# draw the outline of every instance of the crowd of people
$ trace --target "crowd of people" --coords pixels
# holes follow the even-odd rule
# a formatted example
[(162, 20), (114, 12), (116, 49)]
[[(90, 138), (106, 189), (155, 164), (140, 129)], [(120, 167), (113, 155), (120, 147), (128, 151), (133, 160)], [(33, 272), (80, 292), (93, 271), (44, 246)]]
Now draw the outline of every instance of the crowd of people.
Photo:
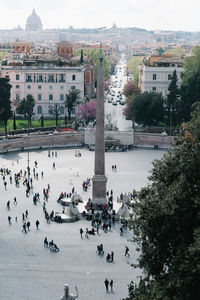
[[(51, 190), (50, 183), (40, 192), (34, 190), (34, 181), (44, 180), (44, 171), (39, 169), (39, 164), (35, 160), (33, 169), (29, 167), (25, 170), (19, 170), (19, 172), (13, 173), (7, 168), (1, 168), (0, 172), (5, 190), (8, 190), (8, 183), (13, 186), (13, 180), (14, 178), (15, 187), (18, 188), (25, 186), (25, 193), (27, 198), (32, 197), (34, 206), (41, 204), (45, 219), (48, 225), (54, 217), (54, 210), (47, 211), (47, 202), (48, 202)], [(113, 209), (113, 190), (106, 192), (107, 204), (101, 206), (93, 205), (90, 197), (85, 207), (86, 211), (81, 216), (87, 216), (86, 219), (91, 221), (91, 229), (87, 227), (83, 230), (83, 228), (80, 228), (80, 235), (82, 239), (88, 239), (93, 236), (98, 235), (96, 236), (102, 235), (99, 233), (108, 233), (112, 231), (112, 228), (116, 221), (116, 215)], [(22, 214), (22, 233), (26, 234), (32, 230), (29, 211), (26, 209)], [(44, 242), (44, 246), (50, 249), (50, 251), (59, 252), (59, 249), (53, 240), (49, 243), (46, 236)], [(7, 200), (6, 207), (8, 211), (12, 212), (12, 205), (17, 206), (19, 201), (15, 195), (13, 201)], [(71, 197), (75, 191), (75, 187), (73, 187), (71, 193), (61, 192), (59, 196), (60, 200), (64, 198)], [(114, 252), (113, 250), (105, 255), (106, 262), (114, 262)], [(86, 191), (91, 185), (91, 181), (88, 177), (82, 184), (83, 191)], [(96, 254), (104, 256), (104, 248), (101, 242), (97, 247)], [(109, 281), (105, 280), (106, 291), (109, 291), (109, 285), (112, 292), (113, 290), (113, 280)], [(18, 220), (18, 216), (13, 217), (9, 214), (8, 219), (9, 226), (12, 224), (12, 217), (17, 224)], [(36, 230), (40, 230), (40, 222), (37, 218), (33, 223)], [(125, 256), (130, 256), (129, 249), (126, 245), (125, 248)], [(123, 236), (124, 232), (122, 225), (120, 228), (120, 235)], [(81, 157), (81, 152), (77, 151), (76, 150), (75, 156)], [(51, 157), (57, 157), (57, 152), (52, 152)], [(116, 165), (113, 165), (111, 169), (116, 170)], [(55, 161), (52, 168), (55, 169)], [(42, 202), (43, 197), (43, 204)]]

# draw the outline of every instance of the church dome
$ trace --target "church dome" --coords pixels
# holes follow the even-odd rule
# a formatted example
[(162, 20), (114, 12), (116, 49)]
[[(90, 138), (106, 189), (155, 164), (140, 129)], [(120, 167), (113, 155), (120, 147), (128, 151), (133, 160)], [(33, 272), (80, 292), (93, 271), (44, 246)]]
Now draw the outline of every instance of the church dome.
[(26, 30), (29, 31), (38, 31), (42, 30), (42, 23), (40, 18), (36, 13), (34, 9), (33, 10), (33, 11), (31, 15), (27, 18), (26, 26)]

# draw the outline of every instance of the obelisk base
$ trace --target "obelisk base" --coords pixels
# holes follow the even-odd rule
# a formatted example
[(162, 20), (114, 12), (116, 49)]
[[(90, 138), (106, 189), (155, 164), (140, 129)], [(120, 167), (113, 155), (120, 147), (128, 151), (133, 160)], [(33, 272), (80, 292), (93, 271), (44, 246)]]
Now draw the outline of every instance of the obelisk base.
[(94, 175), (92, 179), (93, 183), (92, 204), (93, 202), (94, 206), (95, 204), (99, 205), (103, 205), (107, 204), (106, 193), (106, 187), (107, 177), (104, 175)]

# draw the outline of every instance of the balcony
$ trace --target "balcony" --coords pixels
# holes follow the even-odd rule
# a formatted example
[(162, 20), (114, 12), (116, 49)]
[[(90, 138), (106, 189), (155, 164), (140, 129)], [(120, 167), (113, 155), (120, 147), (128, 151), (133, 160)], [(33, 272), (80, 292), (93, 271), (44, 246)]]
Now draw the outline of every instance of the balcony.
[(26, 81), (27, 82), (31, 82), (34, 81), (30, 78), (27, 78)]
[(66, 81), (63, 79), (61, 79), (58, 81), (64, 83)]

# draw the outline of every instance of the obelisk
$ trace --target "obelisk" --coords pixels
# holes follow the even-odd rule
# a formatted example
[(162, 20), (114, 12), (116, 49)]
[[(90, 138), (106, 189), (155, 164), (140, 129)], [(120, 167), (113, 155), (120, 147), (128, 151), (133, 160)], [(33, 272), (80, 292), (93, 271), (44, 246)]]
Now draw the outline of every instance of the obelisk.
[(92, 202), (95, 206), (95, 204), (102, 205), (107, 204), (106, 195), (106, 186), (107, 178), (105, 175), (105, 153), (104, 130), (104, 69), (103, 62), (102, 49), (100, 49), (99, 63), (97, 73), (97, 89), (96, 112), (96, 126), (95, 149), (95, 162), (94, 175), (92, 181), (93, 181), (92, 198)]

